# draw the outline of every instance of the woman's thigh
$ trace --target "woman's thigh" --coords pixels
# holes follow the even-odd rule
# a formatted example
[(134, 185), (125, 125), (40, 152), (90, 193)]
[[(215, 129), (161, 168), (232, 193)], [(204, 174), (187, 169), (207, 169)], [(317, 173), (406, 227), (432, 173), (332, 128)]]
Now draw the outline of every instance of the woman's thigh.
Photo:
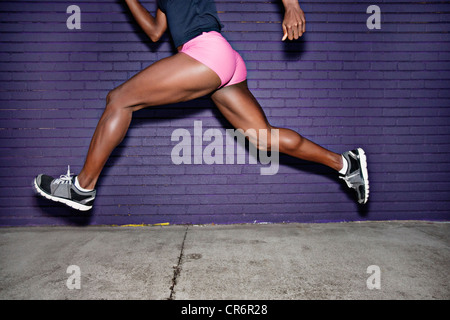
[(235, 127), (245, 131), (249, 129), (259, 130), (262, 129), (269, 129), (270, 126), (264, 113), (260, 105), (247, 86), (246, 81), (240, 83), (225, 87), (218, 90), (211, 96), (218, 109), (231, 124)]
[(170, 57), (165, 58), (149, 66), (112, 91), (108, 96), (108, 101), (122, 107), (130, 107), (135, 111), (146, 107), (160, 105), (175, 103), (194, 99), (210, 93), (220, 85), (220, 79), (215, 72), (196, 60), (183, 53), (178, 53)]
[(243, 130), (250, 142), (260, 148), (265, 149), (272, 143), (271, 138), (271, 133), (277, 135), (277, 132), (272, 132), (273, 127), (269, 123), (260, 105), (248, 88), (246, 81), (222, 88), (218, 90), (211, 96), (218, 109), (231, 124), (237, 129)]

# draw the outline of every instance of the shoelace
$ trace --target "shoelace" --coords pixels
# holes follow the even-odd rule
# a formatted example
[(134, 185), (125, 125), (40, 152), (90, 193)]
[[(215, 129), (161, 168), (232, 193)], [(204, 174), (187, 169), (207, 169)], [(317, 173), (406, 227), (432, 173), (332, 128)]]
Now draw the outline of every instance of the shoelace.
[(339, 176), (339, 178), (344, 180), (349, 188), (353, 188), (356, 186), (352, 183), (351, 179), (358, 175), (358, 172), (356, 172), (350, 175), (344, 176)]
[[(352, 183), (351, 179), (358, 175), (358, 173), (356, 170), (353, 174), (349, 174), (344, 176), (339, 176), (339, 178), (344, 180), (349, 188), (355, 188), (355, 187), (354, 183)], [(351, 151), (349, 151), (349, 154), (352, 158), (357, 159), (357, 155), (355, 154)], [(350, 163), (347, 164), (350, 166)]]
[(60, 175), (60, 177), (53, 182), (56, 184), (72, 184), (72, 178), (70, 170), (70, 165), (68, 165), (68, 169), (66, 174), (64, 175)]

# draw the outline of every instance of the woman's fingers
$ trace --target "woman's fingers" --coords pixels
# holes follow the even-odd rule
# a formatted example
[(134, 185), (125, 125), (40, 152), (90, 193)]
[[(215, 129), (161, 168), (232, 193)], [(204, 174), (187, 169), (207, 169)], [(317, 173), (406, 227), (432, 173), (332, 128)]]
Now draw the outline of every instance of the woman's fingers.
[(305, 23), (301, 22), (297, 22), (299, 23), (295, 23), (292, 25), (286, 25), (284, 24), (282, 25), (283, 29), (283, 36), (282, 41), (284, 41), (287, 39), (291, 40), (295, 40), (302, 36), (305, 31)]
[(282, 40), (283, 41), (285, 41), (286, 40), (288, 36), (288, 32), (287, 28), (284, 24), (282, 25), (283, 31), (283, 35), (284, 33)]

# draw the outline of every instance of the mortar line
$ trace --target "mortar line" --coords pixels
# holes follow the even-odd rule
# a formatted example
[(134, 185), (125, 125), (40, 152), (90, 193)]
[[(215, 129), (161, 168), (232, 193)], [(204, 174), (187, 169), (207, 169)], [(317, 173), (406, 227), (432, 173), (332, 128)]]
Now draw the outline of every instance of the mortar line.
[(185, 230), (185, 232), (181, 247), (180, 253), (177, 264), (174, 268), (174, 272), (172, 280), (172, 285), (170, 288), (170, 295), (168, 299), (169, 300), (174, 300), (175, 296), (175, 287), (177, 283), (177, 279), (181, 271), (181, 265), (183, 257), (184, 247), (187, 234), (188, 230), (188, 225)]

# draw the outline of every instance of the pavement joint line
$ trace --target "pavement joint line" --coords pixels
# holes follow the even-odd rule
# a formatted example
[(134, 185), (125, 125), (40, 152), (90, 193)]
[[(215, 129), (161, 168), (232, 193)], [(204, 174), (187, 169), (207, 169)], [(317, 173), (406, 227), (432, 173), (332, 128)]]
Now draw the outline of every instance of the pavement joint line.
[(179, 275), (181, 272), (181, 265), (183, 257), (184, 250), (184, 246), (189, 226), (187, 226), (185, 230), (185, 232), (181, 247), (180, 254), (178, 258), (178, 261), (176, 266), (174, 266), (174, 271), (172, 281), (172, 285), (170, 288), (170, 295), (168, 299), (169, 300), (174, 300), (175, 298), (175, 287), (177, 283), (177, 279)]

